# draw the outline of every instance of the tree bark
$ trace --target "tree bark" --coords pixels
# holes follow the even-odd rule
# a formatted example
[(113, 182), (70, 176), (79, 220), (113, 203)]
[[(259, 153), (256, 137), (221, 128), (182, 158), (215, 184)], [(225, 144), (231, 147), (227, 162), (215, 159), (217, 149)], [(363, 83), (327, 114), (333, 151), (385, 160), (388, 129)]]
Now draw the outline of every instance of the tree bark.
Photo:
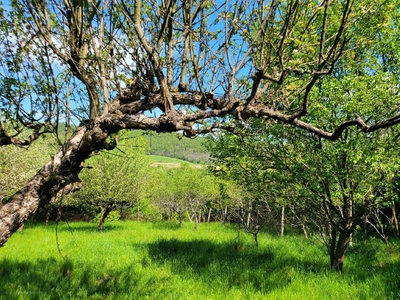
[(255, 243), (255, 244), (257, 248), (259, 244), (258, 241), (258, 234), (260, 230), (260, 226), (258, 225), (256, 225), (252, 233)]
[(223, 224), (226, 224), (227, 220), (227, 208), (226, 205), (223, 211), (223, 219), (222, 217)]
[(193, 214), (191, 217), (188, 210), (186, 210), (187, 215), (190, 222), (192, 222), (193, 216)]
[(336, 229), (332, 228), (333, 227), (329, 224), (330, 240), (329, 250), (330, 260), (331, 270), (333, 266), (333, 262), (335, 258), (335, 251), (336, 247), (337, 233)]
[[(163, 126), (158, 118), (151, 118), (137, 113), (147, 107), (148, 103), (136, 98), (131, 89), (127, 89), (114, 99), (110, 113), (101, 116), (93, 120), (88, 124), (81, 125), (57, 152), (32, 179), (27, 182), (24, 187), (7, 200), (6, 204), (0, 207), (0, 247), (4, 245), (11, 236), (39, 207), (56, 201), (63, 195), (80, 189), (81, 183), (78, 176), (84, 165), (84, 161), (91, 156), (93, 152), (101, 150), (110, 150), (116, 147), (116, 142), (106, 142), (107, 137), (111, 134), (116, 133), (123, 129), (150, 129), (162, 132), (176, 131), (183, 126), (181, 121), (177, 121), (175, 125), (171, 123), (167, 127)], [(157, 102), (157, 95), (155, 95), (153, 100)]]
[(344, 231), (340, 231), (339, 233), (339, 237), (336, 245), (334, 248), (334, 253), (331, 253), (331, 269), (336, 271), (338, 272), (342, 272), (346, 251), (348, 247), (350, 240), (351, 233)]
[(200, 216), (197, 215), (195, 209), (193, 212), (195, 221), (195, 225), (194, 229), (197, 230), (199, 222), (199, 220)]
[(392, 220), (393, 220), (395, 236), (398, 238), (400, 237), (400, 232), (399, 227), (398, 220), (396, 212), (396, 205), (395, 201), (392, 201)]
[(182, 211), (180, 210), (178, 211), (179, 219), (179, 227), (182, 227), (183, 223), (183, 218)]
[(81, 184), (78, 175), (83, 166), (83, 162), (91, 152), (82, 144), (82, 140), (87, 130), (86, 127), (79, 127), (64, 147), (60, 148), (56, 155), (53, 157), (44, 166), (24, 187), (10, 198), (4, 206), (0, 207), (0, 246), (3, 246), (15, 231), (23, 225), (30, 215), (34, 214), (39, 207), (57, 200), (63, 195), (74, 191), (80, 188)]
[(250, 227), (251, 219), (251, 211), (249, 211), (247, 215), (247, 220), (245, 226), (246, 224), (246, 228), (249, 228)]

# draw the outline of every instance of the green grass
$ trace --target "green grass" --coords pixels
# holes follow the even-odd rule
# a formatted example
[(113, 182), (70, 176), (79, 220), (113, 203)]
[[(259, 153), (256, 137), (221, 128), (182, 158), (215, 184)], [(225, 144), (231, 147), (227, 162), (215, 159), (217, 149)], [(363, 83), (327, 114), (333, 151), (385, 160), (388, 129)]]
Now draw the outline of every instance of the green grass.
[(328, 259), (323, 247), (316, 241), (297, 236), (278, 237), (260, 233), (260, 246), (256, 248), (250, 236), (242, 234), (237, 239), (237, 231), (230, 227), (224, 227), (220, 224), (200, 224), (198, 231), (193, 230), (193, 224), (187, 223), (181, 229), (174, 223), (107, 222), (103, 233), (97, 233), (95, 223), (63, 223), (58, 226), (58, 236), (55, 225), (46, 226), (28, 223), (22, 231), (16, 233), (0, 251), (0, 299), (193, 299), (400, 299), (400, 246), (396, 242), (387, 247), (378, 240), (371, 239), (356, 242), (348, 254), (343, 275), (334, 273), (328, 269)]

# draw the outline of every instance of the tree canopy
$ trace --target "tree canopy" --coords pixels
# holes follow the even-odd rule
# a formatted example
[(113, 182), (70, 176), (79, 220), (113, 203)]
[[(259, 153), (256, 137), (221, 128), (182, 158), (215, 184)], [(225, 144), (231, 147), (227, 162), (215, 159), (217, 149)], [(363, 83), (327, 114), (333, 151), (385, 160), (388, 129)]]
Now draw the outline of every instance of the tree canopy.
[[(347, 128), (356, 126), (366, 133), (398, 124), (400, 120), (398, 105), (398, 36), (399, 10), (397, 0), (351, 1), (259, 1), (245, 0), (220, 2), (207, 0), (195, 1), (98, 1), (76, 0), (55, 1), (13, 0), (2, 5), (0, 12), (0, 145), (28, 145), (45, 132), (54, 132), (61, 148), (43, 168), (0, 208), (0, 246), (4, 243), (40, 205), (55, 201), (63, 194), (75, 191), (81, 187), (79, 175), (87, 158), (94, 152), (115, 147), (118, 141), (107, 138), (123, 129), (145, 129), (160, 132), (179, 131), (189, 137), (222, 129), (235, 131), (250, 118), (266, 118), (293, 125), (323, 138), (337, 140)], [(347, 95), (350, 100), (343, 104), (324, 106), (335, 101), (335, 95)], [(341, 114), (345, 105), (354, 107), (351, 115)], [(373, 103), (385, 104), (381, 110), (370, 109)], [(347, 72), (349, 67), (358, 67), (358, 73)], [(77, 125), (74, 134), (70, 133), (71, 124)], [(323, 85), (327, 81), (337, 80), (336, 84)], [(374, 86), (387, 87), (378, 91), (372, 90)], [(312, 111), (314, 118), (305, 119)]]
[(68, 205), (80, 203), (81, 205), (92, 206), (101, 208), (101, 214), (98, 231), (101, 231), (105, 220), (111, 211), (117, 208), (132, 206), (139, 203), (142, 199), (148, 198), (150, 182), (150, 164), (149, 160), (144, 154), (144, 140), (140, 137), (133, 138), (124, 133), (119, 143), (118, 148), (107, 152), (101, 152), (88, 160), (87, 162), (90, 167), (82, 171), (81, 177), (83, 184), (83, 188), (79, 191), (73, 194), (67, 201), (63, 200), (63, 203)]

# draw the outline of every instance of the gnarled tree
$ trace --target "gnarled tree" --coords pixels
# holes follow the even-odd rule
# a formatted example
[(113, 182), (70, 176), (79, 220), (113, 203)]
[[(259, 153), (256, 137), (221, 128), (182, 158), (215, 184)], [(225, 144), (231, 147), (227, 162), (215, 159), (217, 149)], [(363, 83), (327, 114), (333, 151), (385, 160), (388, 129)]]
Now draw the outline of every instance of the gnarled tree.
[[(348, 126), (357, 126), (366, 133), (400, 123), (399, 108), (388, 108), (385, 114), (367, 115), (360, 114), (340, 122), (333, 128), (302, 120), (311, 105), (310, 96), (320, 79), (332, 73), (343, 57), (358, 47), (370, 47), (373, 39), (391, 20), (385, 12), (399, 9), (396, 1), (327, 1), (268, 0), (264, 1), (242, 0), (219, 2), (211, 0), (190, 1), (168, 0), (164, 1), (74, 0), (57, 1), (53, 0), (12, 0), (9, 7), (4, 6), (0, 11), (2, 70), (0, 74), (0, 144), (27, 145), (45, 132), (50, 131), (60, 136), (59, 124), (79, 123), (74, 133), (63, 138), (59, 137), (60, 148), (44, 167), (0, 208), (0, 246), (9, 238), (39, 206), (55, 201), (63, 194), (80, 189), (79, 173), (84, 166), (84, 161), (94, 152), (115, 147), (115, 143), (107, 142), (107, 137), (124, 129), (142, 129), (164, 132), (179, 131), (190, 137), (217, 129), (234, 130), (233, 120), (244, 121), (250, 118), (270, 118), (299, 127), (327, 139), (336, 140)], [(157, 110), (154, 116), (147, 111)], [(328, 99), (320, 98), (320, 104)]]

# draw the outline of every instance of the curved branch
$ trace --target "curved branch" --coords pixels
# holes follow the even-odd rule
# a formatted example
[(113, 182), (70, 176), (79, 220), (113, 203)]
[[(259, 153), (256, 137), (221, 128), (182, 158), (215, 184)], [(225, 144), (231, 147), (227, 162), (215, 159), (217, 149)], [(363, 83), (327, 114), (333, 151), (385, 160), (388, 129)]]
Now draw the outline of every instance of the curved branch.
[(30, 126), (33, 130), (33, 133), (31, 134), (25, 139), (18, 138), (14, 136), (10, 135), (8, 135), (6, 131), (4, 129), (1, 123), (0, 124), (0, 147), (8, 145), (23, 146), (28, 146), (30, 145), (42, 135), (49, 132), (50, 131), (44, 130), (46, 131), (39, 131), (46, 125), (42, 125)]

